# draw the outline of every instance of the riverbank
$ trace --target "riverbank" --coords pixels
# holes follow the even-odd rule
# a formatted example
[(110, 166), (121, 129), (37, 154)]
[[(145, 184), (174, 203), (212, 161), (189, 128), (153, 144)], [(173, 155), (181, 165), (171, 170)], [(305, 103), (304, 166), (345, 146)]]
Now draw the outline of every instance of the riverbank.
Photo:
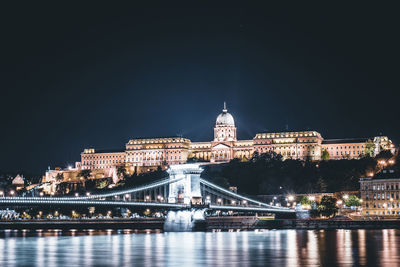
[(18, 220), (0, 221), (0, 230), (36, 230), (40, 229), (45, 230), (50, 229), (69, 230), (73, 229), (80, 230), (90, 229), (99, 230), (113, 229), (111, 230), (122, 229), (147, 230), (159, 230), (163, 229), (164, 222), (164, 218), (138, 218), (136, 219), (81, 219), (59, 220)]
[[(385, 220), (375, 221), (345, 220), (278, 220), (262, 219), (252, 216), (244, 217), (207, 217), (205, 221), (199, 222), (195, 225), (195, 230), (206, 231), (222, 230), (220, 231), (239, 230), (276, 229), (302, 229), (306, 230), (321, 229), (400, 229), (400, 220)], [(79, 230), (91, 229), (98, 230), (103, 230), (110, 229), (115, 230), (119, 229), (142, 230), (163, 230), (165, 218), (138, 218), (136, 219), (81, 219), (59, 220), (14, 220), (0, 221), (0, 230), (49, 230), (53, 229), (66, 230), (74, 229)]]
[(302, 229), (306, 230), (321, 229), (400, 229), (400, 220), (373, 220), (369, 221), (363, 220), (291, 220), (287, 219), (277, 220), (264, 220), (253, 217), (209, 217), (207, 220), (207, 230), (213, 230), (217, 229), (226, 230), (245, 230), (268, 229)]

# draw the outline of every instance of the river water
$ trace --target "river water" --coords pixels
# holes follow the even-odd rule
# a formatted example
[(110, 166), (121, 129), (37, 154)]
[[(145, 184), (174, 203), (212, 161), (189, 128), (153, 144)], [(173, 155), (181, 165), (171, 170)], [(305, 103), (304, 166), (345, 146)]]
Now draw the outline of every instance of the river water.
[(108, 231), (100, 232), (43, 232), (39, 233), (5, 232), (0, 233), (0, 266), (177, 266), (181, 267), (190, 266), (392, 266), (400, 266), (400, 230), (334, 230), (330, 231), (284, 230), (266, 230), (253, 232), (209, 232), (141, 233)]

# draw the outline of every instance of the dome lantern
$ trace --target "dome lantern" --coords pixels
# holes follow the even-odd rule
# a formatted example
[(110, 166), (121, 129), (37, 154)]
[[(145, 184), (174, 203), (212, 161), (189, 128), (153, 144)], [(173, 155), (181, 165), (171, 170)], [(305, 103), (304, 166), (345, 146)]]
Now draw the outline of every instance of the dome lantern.
[(224, 107), (221, 114), (218, 115), (216, 122), (216, 126), (234, 126), (234, 121), (233, 116), (229, 113), (228, 112), (226, 107), (226, 103), (224, 101)]

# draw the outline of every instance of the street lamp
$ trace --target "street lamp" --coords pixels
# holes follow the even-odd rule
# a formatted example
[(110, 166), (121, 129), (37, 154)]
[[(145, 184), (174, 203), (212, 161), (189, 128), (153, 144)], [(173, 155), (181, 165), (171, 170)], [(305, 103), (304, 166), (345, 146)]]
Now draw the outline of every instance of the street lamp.
[(86, 196), (90, 196), (90, 192), (88, 192), (87, 191)]
[(288, 195), (288, 200), (291, 201), (295, 200), (294, 199), (294, 196), (290, 195), (289, 197)]
[(75, 197), (79, 197), (79, 193), (75, 193)]
[(349, 198), (349, 194), (348, 196), (347, 194), (343, 196), (343, 199), (347, 200)]
[(11, 196), (13, 196), (15, 192), (13, 191), (15, 190), (11, 190), (10, 193)]

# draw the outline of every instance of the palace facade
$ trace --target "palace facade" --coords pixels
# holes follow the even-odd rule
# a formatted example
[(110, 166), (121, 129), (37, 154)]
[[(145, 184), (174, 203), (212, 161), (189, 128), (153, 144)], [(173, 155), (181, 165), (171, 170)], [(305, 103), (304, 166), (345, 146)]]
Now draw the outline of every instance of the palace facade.
[(81, 154), (81, 161), (76, 163), (76, 169), (112, 169), (120, 166), (131, 167), (165, 166), (185, 163), (192, 158), (202, 161), (215, 162), (227, 162), (235, 158), (244, 159), (250, 159), (254, 152), (263, 153), (272, 151), (282, 155), (285, 160), (289, 158), (303, 160), (320, 160), (324, 150), (329, 153), (329, 159), (358, 158), (364, 156), (368, 148), (372, 150), (373, 156), (383, 149), (389, 149), (394, 150), (394, 144), (385, 136), (357, 139), (324, 139), (317, 131), (290, 131), (270, 133), (257, 133), (252, 140), (237, 140), (237, 131), (233, 117), (228, 111), (224, 103), (222, 113), (218, 115), (214, 128), (214, 140), (207, 142), (193, 142), (189, 139), (177, 136), (171, 137), (131, 139), (127, 143), (124, 149), (110, 151), (91, 148), (85, 149)]
[(391, 169), (386, 169), (372, 177), (360, 178), (360, 190), (362, 202), (362, 213), (364, 216), (395, 217), (398, 219), (400, 216), (400, 177), (399, 173)]

